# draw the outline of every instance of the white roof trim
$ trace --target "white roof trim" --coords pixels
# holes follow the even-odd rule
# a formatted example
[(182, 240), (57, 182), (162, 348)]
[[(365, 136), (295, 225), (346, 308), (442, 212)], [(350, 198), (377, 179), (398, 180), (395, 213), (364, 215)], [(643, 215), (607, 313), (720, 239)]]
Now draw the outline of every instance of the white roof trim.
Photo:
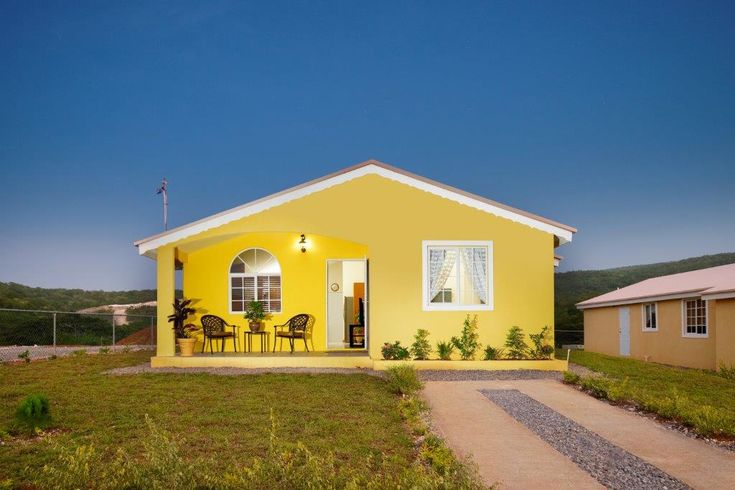
[(352, 169), (304, 184), (211, 216), (163, 233), (140, 240), (134, 243), (141, 255), (149, 255), (158, 248), (205, 231), (315, 193), (366, 175), (378, 175), (491, 214), (508, 219), (557, 236), (560, 244), (572, 241), (573, 228), (559, 226), (535, 217), (524, 214), (520, 211), (482, 200), (479, 196), (473, 197), (455, 189), (447, 187), (395, 170), (377, 162), (371, 161)]
[(701, 298), (705, 300), (709, 300), (728, 299), (735, 298), (735, 291), (729, 291), (725, 292), (707, 294), (703, 294)]
[(606, 307), (627, 305), (643, 303), (650, 303), (660, 301), (688, 298), (702, 297), (702, 299), (709, 299), (702, 294), (703, 290), (700, 289), (687, 292), (681, 292), (663, 295), (624, 299), (611, 301), (592, 303), (587, 305), (580, 303), (576, 304), (577, 309), (581, 310)]

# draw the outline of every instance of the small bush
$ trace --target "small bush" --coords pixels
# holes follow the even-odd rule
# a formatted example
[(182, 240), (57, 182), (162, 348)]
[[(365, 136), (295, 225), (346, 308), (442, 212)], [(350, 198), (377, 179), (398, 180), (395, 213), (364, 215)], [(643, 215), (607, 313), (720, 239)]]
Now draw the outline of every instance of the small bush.
[(126, 345), (126, 346), (123, 347), (122, 350), (123, 353), (130, 353), (132, 351), (131, 347)]
[(547, 337), (550, 330), (548, 326), (544, 326), (540, 332), (536, 334), (528, 334), (533, 346), (530, 351), (530, 354), (533, 359), (550, 359), (554, 351), (553, 346), (548, 343)]
[(525, 335), (520, 327), (516, 326), (512, 326), (509, 330), (506, 336), (505, 347), (507, 351), (507, 358), (516, 360), (528, 358), (529, 348), (525, 341)]
[(388, 360), (404, 360), (409, 358), (410, 354), (408, 349), (400, 345), (400, 341), (396, 341), (392, 344), (386, 342), (381, 349), (383, 359)]
[(88, 352), (84, 349), (79, 349), (71, 352), (72, 355), (75, 356), (79, 357), (80, 356), (85, 356), (87, 353)]
[(108, 347), (103, 347), (98, 350), (99, 354), (109, 354), (111, 351), (112, 350)]
[(495, 360), (502, 359), (504, 351), (504, 349), (500, 348), (496, 348), (491, 346), (487, 346), (484, 350), (484, 360)]
[(18, 358), (23, 360), (25, 363), (29, 363), (31, 362), (29, 349), (22, 352), (23, 353), (18, 354)]
[(581, 379), (580, 376), (575, 373), (571, 371), (565, 371), (563, 374), (563, 382), (569, 384), (579, 384)]
[(735, 380), (735, 364), (727, 365), (722, 361), (719, 366), (719, 370), (717, 374), (722, 377), (726, 379)]
[(408, 364), (401, 364), (403, 365), (393, 366), (386, 370), (386, 379), (391, 390), (395, 393), (407, 396), (411, 396), (423, 388), (423, 384), (419, 378), (417, 370), (412, 366)]
[(431, 347), (429, 341), (428, 342), (429, 332), (423, 329), (418, 329), (414, 337), (414, 342), (411, 347), (410, 350), (414, 358), (418, 360), (425, 360), (429, 358), (431, 351)]
[(15, 423), (18, 430), (28, 433), (34, 433), (47, 427), (51, 424), (50, 405), (48, 398), (42, 394), (29, 394), (21, 403), (15, 413)]
[(477, 314), (471, 321), (469, 315), (467, 315), (464, 321), (462, 332), (460, 337), (452, 337), (451, 342), (456, 347), (460, 354), (462, 360), (470, 360), (474, 359), (477, 350), (481, 348), (481, 344), (479, 342), (479, 337), (477, 325)]
[(454, 351), (454, 345), (450, 342), (441, 341), (437, 343), (437, 351), (439, 356), (441, 360), (451, 360), (451, 357)]
[(50, 360), (54, 360), (58, 359), (58, 356), (55, 354), (51, 355), (48, 359)]

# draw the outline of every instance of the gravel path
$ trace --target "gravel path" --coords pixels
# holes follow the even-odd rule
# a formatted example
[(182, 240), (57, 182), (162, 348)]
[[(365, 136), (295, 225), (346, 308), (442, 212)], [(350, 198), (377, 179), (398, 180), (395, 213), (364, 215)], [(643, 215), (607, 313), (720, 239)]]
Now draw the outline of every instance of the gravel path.
[(518, 390), (494, 390), (481, 390), (481, 393), (539, 436), (544, 441), (569, 458), (576, 464), (608, 488), (619, 489), (689, 489), (687, 485), (634, 455), (626, 451)]
[(113, 346), (109, 345), (103, 346), (58, 346), (56, 347), (44, 345), (31, 345), (27, 346), (4, 346), (0, 347), (0, 362), (17, 362), (21, 360), (18, 355), (28, 350), (30, 360), (35, 360), (49, 358), (53, 356), (62, 357), (70, 355), (77, 351), (84, 350), (88, 354), (97, 354), (100, 349), (108, 349), (115, 352), (121, 352), (124, 348), (131, 351), (146, 350), (153, 350), (156, 346), (142, 345), (119, 345)]

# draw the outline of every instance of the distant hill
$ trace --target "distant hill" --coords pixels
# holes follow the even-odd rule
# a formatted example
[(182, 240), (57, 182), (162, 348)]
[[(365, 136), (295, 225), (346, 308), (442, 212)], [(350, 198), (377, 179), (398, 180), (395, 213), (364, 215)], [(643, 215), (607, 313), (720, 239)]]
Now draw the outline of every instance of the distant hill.
[(121, 291), (89, 291), (78, 289), (65, 289), (59, 288), (52, 289), (32, 287), (10, 282), (6, 283), (0, 282), (0, 308), (37, 309), (44, 310), (75, 311), (86, 308), (112, 304), (120, 304), (141, 303), (156, 300), (156, 289)]
[(623, 267), (603, 270), (571, 271), (555, 274), (555, 323), (557, 329), (583, 329), (583, 324), (582, 312), (576, 309), (575, 304), (579, 302), (590, 298), (649, 278), (728, 264), (735, 263), (735, 253), (723, 253), (714, 255), (708, 255), (676, 261)]

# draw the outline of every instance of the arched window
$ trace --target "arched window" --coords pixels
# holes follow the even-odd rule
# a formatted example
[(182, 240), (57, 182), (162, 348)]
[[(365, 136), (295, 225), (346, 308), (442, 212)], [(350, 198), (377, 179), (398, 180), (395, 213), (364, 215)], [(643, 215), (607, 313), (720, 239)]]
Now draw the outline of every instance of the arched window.
[(263, 303), (265, 311), (271, 313), (280, 313), (282, 308), (281, 291), (281, 268), (275, 257), (265, 250), (258, 248), (251, 248), (240, 253), (232, 262), (229, 275), (230, 287), (230, 305), (231, 313), (243, 313), (250, 301), (257, 300)]

